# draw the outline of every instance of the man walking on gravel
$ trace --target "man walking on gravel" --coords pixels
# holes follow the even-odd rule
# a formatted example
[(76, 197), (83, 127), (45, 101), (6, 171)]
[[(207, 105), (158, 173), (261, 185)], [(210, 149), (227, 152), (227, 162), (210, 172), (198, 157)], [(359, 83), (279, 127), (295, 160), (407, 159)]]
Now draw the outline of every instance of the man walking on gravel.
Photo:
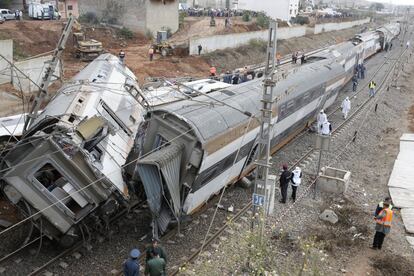
[(140, 251), (137, 249), (132, 249), (130, 253), (130, 258), (124, 262), (123, 267), (123, 275), (126, 276), (139, 276), (140, 274), (140, 267), (138, 259), (140, 255)]
[(296, 201), (296, 197), (297, 189), (301, 183), (302, 173), (301, 169), (298, 167), (296, 167), (294, 171), (293, 169), (292, 176), (292, 180), (291, 178), (292, 186), (292, 199), (294, 203)]
[(343, 101), (341, 105), (342, 113), (343, 113), (343, 117), (346, 121), (349, 112), (351, 108), (351, 103), (349, 99), (349, 97), (346, 97)]
[(374, 97), (375, 93), (376, 84), (373, 80), (369, 83), (368, 87), (369, 85), (369, 95), (370, 97)]
[(393, 211), (388, 207), (390, 207), (390, 203), (384, 200), (383, 204), (384, 208), (379, 214), (375, 216), (376, 225), (375, 228), (376, 232), (374, 238), (372, 249), (376, 250), (380, 250), (382, 247), (383, 242), (386, 235), (390, 233), (391, 226), (393, 215)]
[(353, 87), (353, 91), (354, 93), (357, 89), (358, 83), (358, 78), (356, 73), (352, 78)]
[(283, 166), (283, 171), (280, 177), (280, 186), (282, 199), (280, 201), (280, 203), (286, 204), (288, 185), (292, 178), (292, 174), (288, 169), (288, 167), (285, 163)]

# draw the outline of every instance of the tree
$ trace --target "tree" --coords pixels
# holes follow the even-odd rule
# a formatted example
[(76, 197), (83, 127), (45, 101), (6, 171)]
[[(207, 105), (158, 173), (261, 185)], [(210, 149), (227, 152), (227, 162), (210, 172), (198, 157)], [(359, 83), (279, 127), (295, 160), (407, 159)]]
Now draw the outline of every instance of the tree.
[(0, 8), (9, 8), (12, 1), (13, 0), (0, 0)]
[(371, 4), (370, 8), (371, 10), (382, 11), (380, 10), (384, 9), (384, 5), (381, 3), (376, 3), (378, 2)]

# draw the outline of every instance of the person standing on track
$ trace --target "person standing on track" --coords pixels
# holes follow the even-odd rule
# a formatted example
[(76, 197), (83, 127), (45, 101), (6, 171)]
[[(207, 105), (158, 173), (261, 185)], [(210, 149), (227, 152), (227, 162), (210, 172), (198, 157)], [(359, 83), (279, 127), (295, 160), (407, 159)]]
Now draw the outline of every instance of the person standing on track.
[(375, 228), (376, 232), (374, 238), (373, 245), (371, 248), (375, 250), (380, 250), (382, 247), (383, 242), (386, 235), (390, 233), (393, 215), (393, 211), (388, 207), (390, 207), (390, 203), (384, 200), (383, 205), (384, 207), (377, 216), (375, 216), (376, 225)]
[(130, 253), (130, 258), (125, 261), (123, 265), (123, 275), (126, 276), (139, 276), (140, 274), (140, 267), (138, 259), (140, 255), (140, 251), (137, 249), (132, 249)]
[(374, 97), (375, 93), (376, 84), (373, 80), (369, 83), (368, 88), (369, 86), (369, 95), (370, 97)]
[(332, 129), (332, 127), (328, 120), (327, 120), (322, 124), (321, 129), (321, 134), (327, 136), (331, 135)]
[(342, 113), (343, 113), (343, 117), (346, 121), (349, 112), (351, 108), (351, 103), (349, 99), (349, 97), (346, 97), (343, 101), (341, 105)]
[(356, 73), (352, 78), (353, 88), (352, 87), (353, 92), (356, 92), (358, 84), (358, 78)]
[(298, 167), (296, 167), (294, 171), (293, 169), (292, 176), (292, 180), (291, 178), (292, 186), (292, 199), (294, 203), (296, 201), (296, 197), (297, 189), (301, 183), (302, 173), (301, 169)]
[(362, 79), (366, 78), (365, 77), (365, 74), (366, 68), (363, 63), (360, 65), (361, 80)]
[(317, 131), (320, 135), (321, 133), (322, 125), (326, 120), (327, 122), (327, 115), (325, 114), (323, 108), (318, 115), (317, 118)]
[(280, 180), (280, 186), (282, 199), (280, 201), (280, 203), (286, 204), (288, 185), (292, 178), (292, 174), (288, 169), (288, 167), (285, 163), (283, 166), (283, 172), (281, 173)]

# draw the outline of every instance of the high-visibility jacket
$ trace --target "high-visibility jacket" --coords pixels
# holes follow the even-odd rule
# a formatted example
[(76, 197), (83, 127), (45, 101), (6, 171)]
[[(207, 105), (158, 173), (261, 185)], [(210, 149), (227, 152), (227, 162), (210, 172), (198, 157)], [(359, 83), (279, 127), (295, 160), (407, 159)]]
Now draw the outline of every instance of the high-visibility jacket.
[(212, 75), (216, 75), (217, 70), (216, 69), (214, 66), (210, 68), (210, 74)]
[(372, 82), (372, 80), (369, 84), (369, 88), (375, 88), (376, 86), (375, 82)]
[[(383, 209), (378, 216), (383, 218), (377, 218), (375, 219), (376, 223), (382, 225), (386, 227), (391, 227), (392, 220), (393, 216), (393, 211), (388, 208), (384, 209)], [(384, 214), (385, 211), (385, 216)]]

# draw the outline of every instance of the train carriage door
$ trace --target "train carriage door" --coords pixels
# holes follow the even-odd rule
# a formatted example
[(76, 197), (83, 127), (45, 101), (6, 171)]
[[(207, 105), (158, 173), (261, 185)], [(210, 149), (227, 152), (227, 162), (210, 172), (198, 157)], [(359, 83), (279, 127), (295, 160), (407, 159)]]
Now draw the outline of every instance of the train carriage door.
[[(318, 102), (315, 111), (315, 115), (324, 107), (326, 100), (327, 96), (326, 85), (324, 84), (312, 90), (311, 91), (311, 98), (315, 99), (314, 98), (318, 97)], [(318, 94), (320, 95), (315, 95)]]

